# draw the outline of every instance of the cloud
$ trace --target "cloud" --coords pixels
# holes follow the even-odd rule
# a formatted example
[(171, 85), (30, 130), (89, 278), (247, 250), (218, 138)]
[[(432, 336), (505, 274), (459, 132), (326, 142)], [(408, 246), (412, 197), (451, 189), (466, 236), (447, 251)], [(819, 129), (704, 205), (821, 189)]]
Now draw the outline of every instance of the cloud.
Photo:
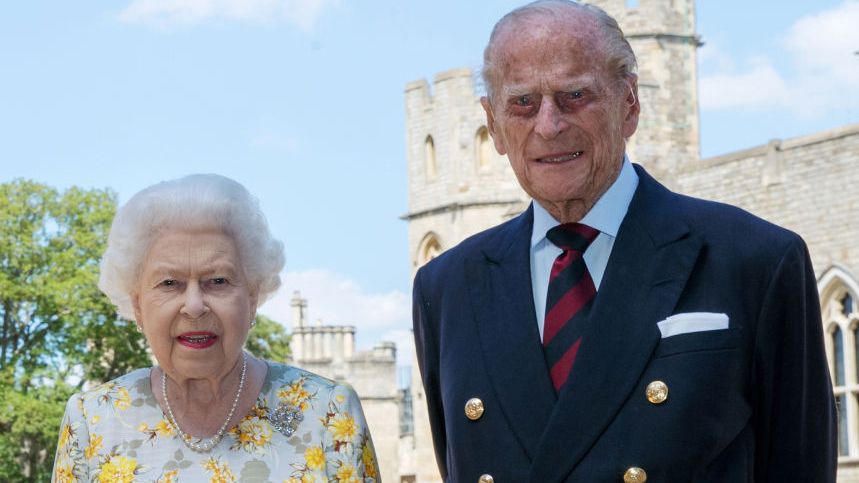
[(722, 109), (784, 106), (789, 104), (790, 96), (789, 89), (786, 82), (776, 70), (764, 59), (759, 59), (745, 72), (736, 74), (732, 73), (721, 73), (702, 77), (700, 81), (700, 104), (703, 109)]
[(801, 19), (792, 26), (783, 42), (785, 46), (795, 57), (799, 66), (808, 70), (809, 74), (830, 76), (841, 81), (853, 82), (854, 88), (859, 82), (859, 58), (855, 53), (859, 47), (859, 31), (856, 27), (859, 23), (859, 1), (846, 1), (837, 7)]
[(326, 7), (336, 5), (337, 0), (133, 0), (117, 15), (120, 20), (131, 23), (139, 23), (164, 28), (193, 25), (204, 21), (216, 19), (263, 23), (276, 22), (284, 22), (292, 24), (304, 31), (311, 31)]
[(386, 340), (397, 343), (398, 363), (402, 365), (412, 364), (413, 344), (411, 340), (411, 302), (410, 295), (396, 290), (382, 293), (368, 293), (357, 283), (344, 275), (326, 270), (314, 269), (297, 272), (287, 272), (283, 278), (283, 285), (277, 294), (260, 308), (260, 312), (283, 324), (291, 330), (293, 322), (291, 303), (294, 291), (300, 291), (301, 297), (307, 300), (306, 320), (313, 325), (320, 319), (327, 325), (355, 325), (359, 350), (369, 349), (379, 341)]
[(859, 58), (855, 53), (859, 45), (859, 9), (859, 0), (848, 0), (835, 7), (799, 19), (780, 37), (783, 53), (789, 55), (791, 71), (787, 72), (776, 69), (772, 58), (760, 56), (741, 63), (745, 67), (739, 70), (716, 48), (710, 53), (707, 46), (702, 51), (701, 62), (717, 63), (716, 73), (702, 76), (700, 80), (700, 101), (702, 109), (769, 108), (781, 109), (803, 117), (819, 117), (832, 110), (853, 109), (859, 107), (859, 96), (850, 95), (859, 83)]

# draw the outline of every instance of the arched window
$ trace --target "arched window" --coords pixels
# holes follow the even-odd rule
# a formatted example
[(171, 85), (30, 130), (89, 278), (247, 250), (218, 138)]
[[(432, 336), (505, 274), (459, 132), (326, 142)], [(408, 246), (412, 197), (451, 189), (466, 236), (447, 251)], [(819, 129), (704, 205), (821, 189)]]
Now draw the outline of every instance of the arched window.
[(422, 266), (436, 257), (442, 252), (442, 248), (437, 236), (433, 233), (427, 233), (419, 245), (416, 260), (418, 268)]
[(437, 168), (435, 148), (432, 136), (428, 135), (425, 140), (425, 172), (427, 179), (434, 179), (437, 175)]
[(859, 283), (842, 267), (833, 267), (825, 272), (818, 283), (822, 312), (822, 320), (825, 328), (827, 357), (829, 364), (838, 411), (838, 456), (852, 460), (859, 457), (859, 376), (859, 315), (855, 310), (854, 301), (859, 291)]
[(832, 334), (833, 358), (833, 378), (834, 376), (836, 386), (841, 386), (845, 385), (846, 378), (845, 375), (844, 352), (843, 335), (840, 327), (836, 326)]
[(479, 128), (475, 136), (475, 144), (477, 164), (478, 169), (484, 170), (489, 169), (492, 155), (492, 147), (489, 134), (486, 126)]
[(854, 310), (853, 303), (853, 299), (850, 293), (846, 292), (840, 302), (842, 310), (842, 314), (846, 317), (849, 317)]

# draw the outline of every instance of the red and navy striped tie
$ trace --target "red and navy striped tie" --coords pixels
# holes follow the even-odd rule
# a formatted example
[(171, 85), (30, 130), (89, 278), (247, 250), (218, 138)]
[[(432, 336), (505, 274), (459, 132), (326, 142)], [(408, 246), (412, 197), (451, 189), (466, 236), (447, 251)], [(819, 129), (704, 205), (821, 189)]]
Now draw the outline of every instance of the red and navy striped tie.
[(586, 225), (575, 223), (565, 223), (548, 230), (546, 237), (554, 244), (563, 250), (553, 263), (549, 281), (544, 325), (543, 342), (545, 357), (555, 389), (559, 391), (567, 379), (573, 365), (596, 292), (595, 286), (584, 262), (583, 255), (588, 246), (598, 235), (599, 231)]

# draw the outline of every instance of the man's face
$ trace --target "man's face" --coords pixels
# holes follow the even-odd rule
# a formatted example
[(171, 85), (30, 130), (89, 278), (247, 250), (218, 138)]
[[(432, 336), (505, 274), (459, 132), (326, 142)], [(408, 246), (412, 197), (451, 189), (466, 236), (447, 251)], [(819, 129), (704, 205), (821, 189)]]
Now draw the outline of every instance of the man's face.
[(635, 76), (620, 81), (615, 74), (609, 72), (595, 27), (581, 24), (582, 19), (564, 17), (540, 22), (521, 21), (506, 28), (498, 37), (492, 57), (495, 65), (492, 98), (480, 100), (487, 114), (487, 125), (499, 154), (506, 154), (523, 189), (562, 222), (577, 221), (586, 213), (615, 180), (621, 168), (625, 141), (636, 129), (639, 109)]

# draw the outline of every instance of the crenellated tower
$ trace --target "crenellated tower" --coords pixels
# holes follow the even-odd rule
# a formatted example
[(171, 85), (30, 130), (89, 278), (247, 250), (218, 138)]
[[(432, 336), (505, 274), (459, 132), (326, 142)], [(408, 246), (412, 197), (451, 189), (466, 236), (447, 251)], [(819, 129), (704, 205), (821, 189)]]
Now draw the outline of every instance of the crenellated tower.
[(700, 157), (699, 126), (697, 83), (697, 49), (701, 44), (695, 29), (695, 0), (592, 0), (591, 3), (604, 9), (618, 21), (638, 59), (639, 93), (642, 109), (637, 133), (629, 140), (627, 149), (632, 160), (644, 166), (661, 181), (671, 186), (676, 184), (677, 174), (686, 166), (694, 164)]
[(494, 225), (506, 217), (519, 211), (527, 198), (519, 187), (506, 158), (497, 154), (487, 131), (484, 112), (480, 104), (472, 72), (466, 68), (442, 72), (435, 77), (432, 87), (424, 80), (416, 81), (407, 85), (405, 92), (409, 194), (408, 214), (403, 217), (409, 222), (409, 245), (413, 271), (442, 251), (453, 246), (469, 235)]

